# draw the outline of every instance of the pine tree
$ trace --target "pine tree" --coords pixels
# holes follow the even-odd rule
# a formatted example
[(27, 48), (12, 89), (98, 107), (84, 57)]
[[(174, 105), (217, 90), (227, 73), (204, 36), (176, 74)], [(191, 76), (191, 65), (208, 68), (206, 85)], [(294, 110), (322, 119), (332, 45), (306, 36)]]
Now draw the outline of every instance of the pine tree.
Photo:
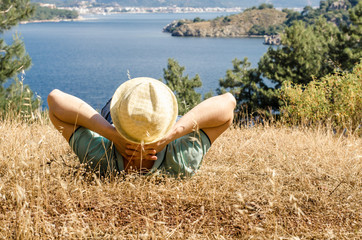
[(265, 85), (258, 70), (254, 68), (250, 68), (251, 64), (245, 56), (244, 60), (235, 59), (232, 61), (233, 65), (233, 69), (227, 70), (225, 78), (219, 80), (219, 84), (221, 88), (217, 90), (219, 94), (223, 93), (227, 91), (233, 94), (237, 101), (237, 109), (241, 109), (243, 107), (247, 107), (248, 111), (252, 113), (257, 111), (261, 109), (266, 109), (269, 107), (277, 106), (275, 95), (272, 89)]
[(333, 71), (334, 67), (331, 56), (329, 55), (330, 49), (336, 47), (336, 36), (339, 30), (336, 26), (330, 23), (327, 23), (325, 19), (321, 18), (314, 24), (306, 26), (304, 22), (300, 21), (295, 22), (291, 27), (285, 29), (285, 32), (282, 36), (282, 47), (278, 47), (277, 49), (269, 48), (266, 54), (261, 59), (259, 63), (259, 69), (264, 77), (269, 79), (276, 84), (276, 88), (280, 88), (282, 83), (285, 81), (289, 81), (293, 83), (306, 84), (313, 80), (313, 76), (319, 78)]
[(167, 69), (163, 69), (164, 73), (164, 79), (167, 86), (174, 92), (178, 102), (179, 114), (182, 115), (201, 102), (201, 94), (196, 92), (195, 88), (203, 86), (200, 79), (199, 75), (196, 74), (195, 78), (189, 79), (189, 75), (183, 76), (183, 74), (185, 67), (180, 66), (176, 60), (172, 59), (168, 59)]
[(346, 25), (341, 27), (341, 31), (338, 35), (338, 44), (335, 48), (331, 49), (331, 53), (334, 57), (335, 60), (341, 69), (351, 71), (355, 66), (362, 58), (362, 1), (360, 1), (354, 8), (350, 9), (350, 15), (351, 25)]
[(5, 39), (0, 39), (0, 50), (2, 54), (0, 56), (0, 82), (2, 88), (4, 84), (10, 78), (17, 76), (21, 72), (29, 68), (31, 64), (30, 56), (26, 53), (24, 45), (22, 41), (16, 36), (15, 37), (12, 45), (7, 45), (4, 40)]
[[(3, 85), (9, 78), (13, 78), (15, 76), (21, 71), (26, 69), (30, 67), (31, 62), (30, 58), (25, 52), (25, 48), (21, 40), (15, 35), (14, 41), (12, 45), (7, 45), (4, 40), (5, 39), (0, 39), (0, 53), (1, 51), (0, 60), (0, 86), (3, 87)], [(29, 0), (18, 0), (12, 1), (8, 0), (4, 0), (0, 2), (0, 33), (10, 29), (11, 27), (16, 25), (20, 21), (28, 17), (33, 13), (33, 9), (30, 5)]]
[(325, 18), (320, 17), (316, 23), (311, 25), (307, 25), (301, 21), (296, 21), (292, 26), (285, 29), (285, 33), (282, 36), (282, 47), (275, 49), (270, 47), (267, 52), (261, 59), (259, 63), (259, 69), (265, 77), (276, 83), (276, 88), (280, 88), (282, 82), (287, 81), (299, 84), (307, 84), (314, 79), (312, 77), (320, 78), (330, 73), (334, 72), (336, 68), (351, 71), (355, 65), (362, 57), (362, 2), (359, 2), (355, 7), (350, 10), (350, 16), (351, 24), (343, 26), (339, 28), (335, 25), (327, 22)]
[(19, 23), (19, 21), (29, 18), (34, 11), (34, 8), (30, 5), (30, 1), (28, 0), (2, 0), (0, 3), (0, 31), (3, 32), (4, 30), (8, 30)]
[[(33, 99), (33, 94), (29, 88), (29, 87), (23, 85), (19, 80), (18, 75), (30, 67), (31, 63), (31, 60), (29, 56), (26, 52), (24, 44), (16, 34), (12, 45), (7, 45), (4, 39), (0, 39), (0, 111), (3, 116), (10, 110), (12, 110), (26, 114), (23, 108), (18, 105), (22, 105), (27, 106), (28, 112), (30, 111), (39, 105), (39, 101)], [(24, 20), (31, 16), (34, 10), (30, 4), (29, 0), (4, 0), (0, 2), (0, 32), (2, 33), (19, 23), (19, 21)], [(14, 81), (5, 89), (4, 84), (11, 79)], [(26, 103), (20, 102), (18, 101), (26, 101)], [(14, 106), (17, 109), (13, 109)]]
[[(277, 96), (278, 90), (284, 82), (288, 82), (292, 85), (299, 84), (305, 86), (314, 79), (319, 79), (327, 75), (336, 71), (351, 71), (362, 57), (362, 1), (357, 4), (351, 0), (351, 6), (349, 18), (351, 24), (342, 25), (338, 26), (332, 23), (328, 23), (325, 18), (321, 17), (314, 23), (309, 25), (303, 21), (295, 21), (292, 26), (288, 27), (282, 35), (282, 46), (277, 48), (269, 48), (267, 52), (260, 60), (258, 69), (264, 77), (269, 79), (276, 84), (275, 96)], [(332, 3), (328, 2), (328, 6)]]

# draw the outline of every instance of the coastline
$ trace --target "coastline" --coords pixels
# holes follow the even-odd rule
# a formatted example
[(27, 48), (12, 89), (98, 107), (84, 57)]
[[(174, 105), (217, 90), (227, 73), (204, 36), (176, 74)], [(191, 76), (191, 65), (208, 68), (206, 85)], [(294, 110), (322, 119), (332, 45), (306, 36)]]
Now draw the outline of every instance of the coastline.
[(18, 23), (21, 24), (36, 23), (40, 23), (55, 22), (65, 22), (82, 21), (86, 20), (89, 18), (85, 18), (81, 16), (77, 17), (79, 18), (71, 19), (57, 19), (41, 20), (36, 20), (22, 21)]

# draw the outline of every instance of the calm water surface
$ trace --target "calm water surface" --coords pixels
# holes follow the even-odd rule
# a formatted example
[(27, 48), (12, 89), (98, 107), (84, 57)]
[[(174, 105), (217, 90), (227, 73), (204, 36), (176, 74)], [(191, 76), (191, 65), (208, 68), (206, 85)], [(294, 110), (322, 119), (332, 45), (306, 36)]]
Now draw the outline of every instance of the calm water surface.
[(117, 86), (128, 79), (127, 71), (132, 78), (145, 76), (159, 79), (163, 77), (163, 69), (167, 67), (167, 58), (173, 58), (178, 61), (180, 65), (185, 67), (185, 73), (192, 77), (199, 73), (203, 86), (196, 91), (204, 93), (219, 87), (219, 79), (224, 77), (227, 69), (232, 69), (232, 59), (248, 57), (255, 67), (260, 57), (267, 51), (267, 46), (262, 44), (263, 39), (256, 39), (184, 38), (173, 37), (169, 34), (162, 32), (162, 28), (173, 20), (185, 18), (192, 19), (197, 16), (207, 19), (222, 15), (227, 15), (227, 13), (210, 13), (194, 14), (124, 14), (104, 16), (89, 16), (86, 21), (51, 23), (35, 23), (20, 25), (9, 32), (5, 33), (5, 38), (10, 44), (12, 33), (19, 31), (34, 65), (26, 72), (25, 81), (43, 100), (46, 108), (46, 97), (52, 89), (57, 88), (80, 97), (99, 110), (115, 90)]

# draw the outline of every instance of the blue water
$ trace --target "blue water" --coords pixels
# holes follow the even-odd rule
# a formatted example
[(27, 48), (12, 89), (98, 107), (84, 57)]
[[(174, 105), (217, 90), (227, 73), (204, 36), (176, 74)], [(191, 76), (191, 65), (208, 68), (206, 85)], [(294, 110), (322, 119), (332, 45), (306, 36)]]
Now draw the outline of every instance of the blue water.
[(248, 57), (250, 61), (255, 67), (261, 56), (267, 51), (267, 46), (262, 44), (263, 40), (254, 38), (234, 39), (208, 38), (186, 38), (172, 37), (169, 33), (162, 33), (162, 28), (173, 20), (185, 18), (192, 19), (197, 16), (208, 19), (227, 14), (221, 13), (191, 13), (189, 14), (124, 14), (104, 16), (89, 16), (86, 21), (51, 23), (33, 23), (20, 25), (5, 33), (4, 38), (11, 44), (11, 35), (15, 32), (20, 33), (33, 64), (31, 69), (26, 72), (25, 83), (42, 98), (46, 108), (46, 97), (52, 89), (57, 88), (82, 98), (96, 108), (100, 109), (113, 93), (117, 86), (128, 79), (127, 71), (132, 78), (144, 76), (151, 77), (158, 79), (163, 77), (163, 69), (167, 67), (167, 58), (173, 58), (178, 61), (180, 65), (185, 67), (185, 73), (192, 77), (198, 73), (204, 85), (196, 91), (203, 93), (219, 88), (219, 79), (224, 77), (227, 69), (232, 69), (232, 59)]

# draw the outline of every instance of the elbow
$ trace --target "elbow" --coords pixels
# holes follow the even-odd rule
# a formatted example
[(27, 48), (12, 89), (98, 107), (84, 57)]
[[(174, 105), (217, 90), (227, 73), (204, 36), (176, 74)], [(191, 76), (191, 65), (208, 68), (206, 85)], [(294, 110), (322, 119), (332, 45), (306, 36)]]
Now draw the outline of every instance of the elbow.
[(52, 90), (49, 94), (47, 98), (47, 101), (49, 109), (50, 112), (54, 110), (56, 108), (57, 102), (58, 102), (60, 97), (61, 97), (62, 92), (60, 90), (56, 89)]
[(224, 104), (226, 111), (225, 117), (227, 118), (226, 123), (227, 121), (228, 126), (232, 125), (234, 118), (234, 110), (236, 106), (236, 100), (234, 96), (230, 93), (229, 92), (222, 95), (222, 96), (224, 100)]
[(234, 96), (230, 93), (229, 92), (224, 94), (223, 95), (224, 99), (225, 97), (225, 102), (226, 102), (228, 107), (229, 107), (233, 112), (236, 106), (236, 100)]
[(57, 99), (61, 92), (61, 91), (57, 89), (53, 89), (49, 94), (47, 98), (48, 105), (50, 105)]

